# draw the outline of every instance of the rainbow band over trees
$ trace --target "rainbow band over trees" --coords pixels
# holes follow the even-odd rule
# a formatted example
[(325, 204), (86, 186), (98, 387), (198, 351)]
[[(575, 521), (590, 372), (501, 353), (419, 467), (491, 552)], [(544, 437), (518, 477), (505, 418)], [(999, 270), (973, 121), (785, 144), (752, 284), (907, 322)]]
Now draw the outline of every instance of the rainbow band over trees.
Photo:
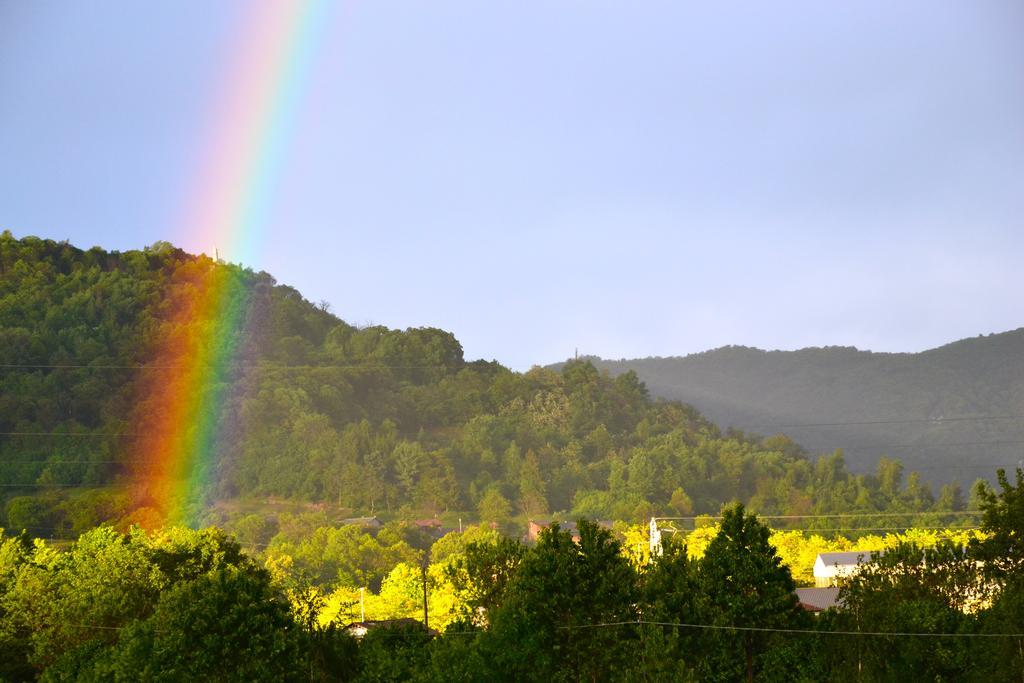
[[(137, 486), (148, 512), (137, 520), (147, 527), (173, 523), (195, 525), (211, 490), (218, 467), (218, 455), (224, 451), (231, 395), (241, 385), (246, 366), (239, 361), (246, 344), (253, 312), (253, 276), (241, 268), (219, 266), (213, 258), (202, 257), (177, 272), (158, 331), (158, 350), (141, 383), (140, 402), (148, 421), (134, 443), (137, 459), (144, 463)], [(319, 38), (327, 21), (329, 0), (264, 0), (246, 11), (251, 13), (223, 83), (224, 99), (214, 112), (207, 150), (184, 221), (186, 239), (193, 244), (213, 244), (233, 261), (253, 263), (264, 240), (271, 204)]]

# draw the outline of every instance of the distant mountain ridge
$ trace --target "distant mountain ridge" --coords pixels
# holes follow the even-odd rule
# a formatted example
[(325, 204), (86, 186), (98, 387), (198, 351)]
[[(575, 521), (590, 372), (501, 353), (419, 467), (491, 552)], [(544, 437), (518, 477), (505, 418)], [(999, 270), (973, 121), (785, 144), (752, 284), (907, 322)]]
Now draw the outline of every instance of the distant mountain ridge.
[[(840, 457), (807, 458), (802, 447), (788, 439), (727, 434), (680, 402), (654, 401), (634, 373), (610, 377), (586, 361), (568, 363), (558, 372), (537, 368), (518, 374), (495, 362), (467, 361), (454, 334), (434, 328), (353, 327), (266, 274), (185, 252), (166, 243), (124, 253), (2, 233), (0, 245), (0, 526), (67, 537), (106, 521), (157, 526), (177, 508), (203, 523), (225, 523), (241, 514), (239, 505), (291, 503), (328, 506), (347, 517), (381, 514), (393, 518), (479, 519), (512, 529), (516, 521), (547, 516), (638, 521), (657, 515), (717, 513), (727, 501), (740, 500), (763, 514), (924, 513), (957, 511), (965, 506), (964, 491), (945, 486), (936, 498), (914, 473), (901, 478), (898, 463), (888, 463), (877, 476), (852, 476)], [(201, 478), (203, 485), (163, 502), (152, 483), (163, 449), (144, 437), (188, 434), (209, 420), (185, 413), (179, 425), (165, 427), (159, 418), (172, 408), (177, 395), (209, 411), (224, 437), (187, 447), (180, 472), (167, 479), (176, 489)], [(185, 367), (159, 362), (167, 344), (188, 344), (198, 330), (200, 345), (238, 350), (237, 361), (206, 365), (199, 383)], [(246, 314), (244, 330), (233, 315), (214, 315), (191, 304), (213, 290), (226, 292), (223, 304)]]
[[(435, 328), (354, 327), (264, 274), (158, 243), (139, 251), (90, 250), (2, 231), (0, 246), (0, 526), (67, 537), (106, 521), (157, 526), (176, 508), (205, 524), (245, 518), (238, 505), (290, 503), (330, 506), (338, 515), (482, 520), (512, 529), (517, 521), (545, 516), (639, 521), (654, 516), (717, 513), (727, 501), (741, 501), (762, 514), (941, 513), (963, 510), (967, 487), (925, 487), (918, 473), (905, 473), (897, 459), (855, 477), (840, 456), (811, 457), (793, 440), (772, 435), (725, 433), (695, 410), (678, 402), (654, 400), (636, 374), (617, 367), (614, 379), (587, 360), (567, 363), (557, 372), (537, 367), (520, 374), (493, 362), (467, 361), (455, 335)], [(835, 420), (835, 399), (867, 386), (875, 409), (886, 387), (956, 385), (956, 394), (924, 402), (906, 415), (1006, 412), (1008, 404), (1020, 407), (1019, 372), (1020, 334), (999, 354), (951, 346), (954, 358), (923, 369), (900, 370), (900, 357), (829, 348), (789, 354), (730, 348), (687, 359), (640, 361), (668, 364), (665, 372), (645, 372), (662, 393), (674, 363), (696, 364), (687, 399), (722, 413), (752, 416), (747, 422)], [(163, 504), (150, 482), (162, 450), (143, 437), (166, 433), (159, 419), (174, 403), (169, 386), (208, 410), (225, 436), (195, 446), (171, 486), (202, 477), (204, 484)], [(238, 361), (204, 368), (205, 380), (196, 383), (182, 367), (158, 362), (167, 343), (186, 343), (197, 329), (207, 340), (239, 350)], [(246, 310), (244, 331), (234, 317), (188, 307), (225, 282), (229, 305)], [(765, 414), (751, 395), (774, 407), (796, 404), (821, 408), (820, 414), (779, 411)], [(1007, 423), (926, 423), (926, 432), (967, 424), (1006, 431)], [(199, 429), (204, 420), (186, 415), (170, 433)], [(831, 434), (813, 444), (828, 452), (847, 441)], [(763, 389), (751, 393), (751, 380), (759, 378)], [(975, 474), (991, 478), (991, 466)], [(878, 415), (866, 410), (848, 417)]]
[(748, 347), (730, 346), (681, 357), (657, 357), (618, 361), (587, 357), (614, 375), (633, 369), (655, 396), (687, 402), (720, 425), (764, 433), (783, 432), (813, 451), (827, 451), (842, 446), (853, 471), (871, 470), (882, 454), (900, 458), (910, 469), (920, 469), (928, 479), (969, 481), (990, 474), (993, 465), (1012, 465), (1024, 456), (1024, 329), (965, 339), (919, 353), (866, 352), (850, 347), (807, 348), (795, 351), (766, 351)]

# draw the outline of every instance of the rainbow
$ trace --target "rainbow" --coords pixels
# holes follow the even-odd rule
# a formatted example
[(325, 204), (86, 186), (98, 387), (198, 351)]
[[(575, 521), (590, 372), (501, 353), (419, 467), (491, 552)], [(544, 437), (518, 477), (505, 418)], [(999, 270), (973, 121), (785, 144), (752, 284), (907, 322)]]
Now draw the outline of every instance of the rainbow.
[[(216, 474), (218, 453), (223, 451), (230, 394), (242, 379), (238, 359), (245, 346), (252, 309), (252, 275), (237, 267), (226, 267), (205, 255), (176, 269), (156, 336), (160, 341), (156, 355), (140, 383), (139, 405), (146, 422), (134, 446), (139, 461), (146, 463), (140, 472), (138, 491), (143, 507), (132, 520), (150, 529), (171, 523), (196, 525)], [(214, 244), (230, 261), (254, 263), (264, 239), (271, 204), (319, 38), (327, 19), (329, 0), (264, 0), (251, 8), (222, 87), (225, 96), (214, 110), (208, 144), (185, 215), (185, 244)]]

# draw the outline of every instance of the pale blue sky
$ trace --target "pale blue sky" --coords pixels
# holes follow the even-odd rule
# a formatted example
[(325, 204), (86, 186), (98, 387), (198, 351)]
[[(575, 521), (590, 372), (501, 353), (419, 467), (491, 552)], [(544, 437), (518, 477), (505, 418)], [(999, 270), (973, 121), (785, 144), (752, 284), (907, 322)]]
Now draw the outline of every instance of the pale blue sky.
[[(1024, 6), (1018, 0), (942, 2), (382, 2), (345, 3), (326, 30), (273, 197), (262, 250), (249, 262), (355, 323), (443, 327), (458, 335), (469, 357), (493, 358), (517, 368), (559, 360), (579, 350), (609, 357), (683, 354), (730, 343), (776, 348), (839, 344), (879, 350), (918, 350), (979, 333), (1024, 326)], [(180, 219), (197, 170), (212, 107), (247, 3), (209, 2), (0, 0), (0, 229), (123, 250), (166, 239), (196, 251), (211, 245), (185, 243)]]

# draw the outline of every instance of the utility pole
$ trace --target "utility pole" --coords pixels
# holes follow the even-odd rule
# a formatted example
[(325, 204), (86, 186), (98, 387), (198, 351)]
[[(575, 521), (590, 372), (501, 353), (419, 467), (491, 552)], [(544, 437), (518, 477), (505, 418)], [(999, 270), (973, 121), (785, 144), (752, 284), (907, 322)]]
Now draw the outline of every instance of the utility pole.
[(361, 623), (365, 623), (365, 617), (364, 594), (365, 588), (361, 586), (359, 590), (360, 598), (360, 611), (361, 617), (360, 619)]
[(428, 616), (427, 568), (426, 563), (421, 566), (423, 587), (423, 621), (425, 629), (429, 629)]

